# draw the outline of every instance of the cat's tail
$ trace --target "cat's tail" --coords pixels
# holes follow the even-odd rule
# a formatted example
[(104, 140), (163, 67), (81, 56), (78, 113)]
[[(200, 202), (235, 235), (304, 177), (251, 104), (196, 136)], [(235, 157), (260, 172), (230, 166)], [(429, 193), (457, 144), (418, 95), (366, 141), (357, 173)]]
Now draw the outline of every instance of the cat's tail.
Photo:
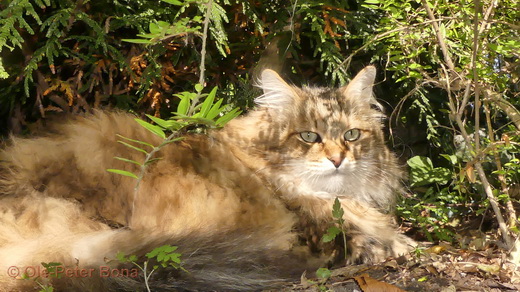
[[(163, 268), (160, 265), (147, 282), (143, 271), (139, 271), (139, 277), (113, 277), (108, 279), (107, 284), (114, 288), (131, 291), (145, 287), (146, 281), (152, 291), (175, 289), (205, 291), (221, 291), (225, 290), (248, 291), (279, 287), (285, 283), (292, 281), (299, 280), (303, 272), (313, 273), (317, 268), (319, 260), (309, 260), (309, 255), (303, 252), (289, 251), (274, 244), (286, 235), (260, 231), (243, 230), (225, 233), (201, 236), (186, 235), (181, 237), (171, 238), (165, 237), (146, 240), (146, 234), (139, 235), (139, 240), (143, 243), (133, 253), (141, 256), (141, 267), (144, 260), (148, 260), (149, 274), (152, 265), (157, 265), (156, 260), (149, 260), (144, 255), (155, 248), (166, 244), (178, 246), (177, 252), (181, 254), (182, 264), (182, 269), (170, 267)], [(118, 265), (118, 269), (136, 268), (134, 264)]]
[[(19, 234), (17, 228), (8, 231), (6, 225), (0, 228), (4, 236), (0, 238), (0, 274), (0, 291), (38, 291), (41, 285), (54, 287), (54, 291), (146, 291), (147, 286), (151, 291), (248, 291), (279, 287), (284, 283), (298, 280), (304, 271), (311, 273), (316, 270), (318, 261), (309, 261), (309, 255), (303, 252), (290, 251), (280, 246), (280, 239), (288, 235), (262, 230), (241, 230), (216, 234), (207, 234), (161, 235), (127, 229), (93, 228), (87, 231), (91, 226), (85, 226), (85, 233), (72, 232), (62, 224), (53, 225), (56, 218), (46, 218), (51, 220), (45, 227), (52, 226), (53, 230), (45, 230), (47, 234), (33, 237), (28, 234)], [(166, 251), (164, 255), (157, 255), (150, 259), (145, 255), (156, 248), (167, 245), (179, 247), (174, 252), (180, 254), (181, 268), (176, 268), (171, 265), (164, 267), (157, 260), (163, 259), (172, 251)], [(117, 258), (117, 253), (122, 253), (128, 258), (135, 254), (134, 263), (121, 263)], [(56, 208), (62, 205), (51, 206), (49, 201), (42, 208)], [(75, 206), (69, 203), (68, 210), (73, 210)], [(64, 209), (62, 213), (69, 212)]]
[[(155, 291), (254, 291), (278, 287), (299, 279), (303, 272), (313, 273), (318, 265), (309, 261), (308, 256), (281, 249), (272, 245), (283, 234), (239, 231), (202, 236), (185, 235), (172, 237), (164, 236), (157, 237), (143, 233), (139, 234), (131, 230), (102, 231), (75, 241), (75, 252), (91, 258), (95, 254), (97, 258), (105, 258), (105, 262), (99, 262), (82, 265), (80, 260), (76, 266), (60, 266), (49, 283), (56, 291), (144, 291), (148, 289)], [(169, 245), (179, 247), (173, 252), (180, 254), (181, 263), (180, 268), (169, 265), (163, 267), (157, 260), (161, 255), (150, 259), (145, 255), (155, 248)], [(135, 254), (134, 263), (120, 263), (114, 255), (121, 251), (127, 259)], [(66, 270), (72, 270), (71, 274), (65, 275)], [(163, 257), (171, 253), (167, 249)], [(99, 249), (108, 242), (104, 249)], [(61, 277), (55, 277), (62, 273)]]

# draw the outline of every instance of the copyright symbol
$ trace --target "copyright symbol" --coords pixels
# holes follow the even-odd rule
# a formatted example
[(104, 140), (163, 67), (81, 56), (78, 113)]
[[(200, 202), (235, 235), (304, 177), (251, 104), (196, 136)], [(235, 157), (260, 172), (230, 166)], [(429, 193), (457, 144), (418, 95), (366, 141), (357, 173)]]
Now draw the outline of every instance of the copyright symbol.
[(15, 278), (19, 276), (20, 275), (20, 271), (18, 267), (14, 266), (12, 266), (7, 269), (7, 275), (10, 277)]

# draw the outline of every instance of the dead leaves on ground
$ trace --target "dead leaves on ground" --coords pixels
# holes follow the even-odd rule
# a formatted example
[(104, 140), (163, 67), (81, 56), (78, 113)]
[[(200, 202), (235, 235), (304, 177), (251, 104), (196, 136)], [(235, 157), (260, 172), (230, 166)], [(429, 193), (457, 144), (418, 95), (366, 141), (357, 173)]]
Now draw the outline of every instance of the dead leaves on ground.
[(363, 275), (356, 277), (354, 277), (354, 279), (360, 288), (365, 292), (403, 292), (405, 291), (393, 285), (373, 279), (367, 274), (363, 274)]
[(441, 244), (424, 248), (415, 255), (409, 255), (387, 260), (383, 263), (375, 265), (362, 265), (348, 266), (333, 270), (330, 278), (325, 282), (320, 282), (316, 280), (306, 280), (282, 291), (358, 291), (369, 292), (384, 291), (394, 292), (407, 291), (440, 291), (444, 292), (459, 291), (520, 291), (520, 273), (515, 265), (508, 260), (505, 252), (496, 248), (488, 247), (482, 250), (466, 249), (457, 249), (447, 244)]

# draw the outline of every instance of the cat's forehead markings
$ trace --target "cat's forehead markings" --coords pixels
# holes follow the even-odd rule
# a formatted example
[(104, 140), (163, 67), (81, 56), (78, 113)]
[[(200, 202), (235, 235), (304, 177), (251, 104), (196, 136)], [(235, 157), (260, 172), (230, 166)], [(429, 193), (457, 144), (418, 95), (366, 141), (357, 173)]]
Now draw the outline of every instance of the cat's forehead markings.
[(345, 125), (343, 122), (337, 121), (333, 121), (329, 123), (328, 134), (332, 136), (333, 137), (337, 137), (342, 136)]

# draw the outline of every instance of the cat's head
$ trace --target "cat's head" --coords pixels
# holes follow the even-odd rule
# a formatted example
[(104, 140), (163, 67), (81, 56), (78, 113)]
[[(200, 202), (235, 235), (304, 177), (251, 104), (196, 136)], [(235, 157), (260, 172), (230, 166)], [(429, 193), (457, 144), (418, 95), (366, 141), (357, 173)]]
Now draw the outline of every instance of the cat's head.
[(362, 70), (348, 85), (338, 88), (314, 87), (297, 87), (287, 84), (278, 74), (271, 70), (263, 71), (259, 84), (265, 93), (255, 101), (266, 113), (268, 128), (263, 130), (263, 142), (268, 144), (267, 153), (276, 167), (313, 191), (320, 192), (329, 193), (333, 196), (352, 191), (362, 185), (379, 183), (388, 179), (388, 172), (384, 168), (389, 164), (393, 165), (394, 158), (385, 146), (382, 121), (385, 116), (380, 105), (373, 96), (372, 91), (376, 70), (372, 65)]

